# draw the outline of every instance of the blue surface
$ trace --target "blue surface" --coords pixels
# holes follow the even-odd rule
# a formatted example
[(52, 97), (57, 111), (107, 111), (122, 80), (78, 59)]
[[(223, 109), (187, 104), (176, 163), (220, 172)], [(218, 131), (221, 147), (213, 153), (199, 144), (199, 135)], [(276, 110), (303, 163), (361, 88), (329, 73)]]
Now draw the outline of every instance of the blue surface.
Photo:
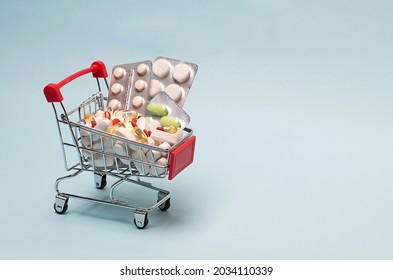
[[(107, 1), (15, 1), (2, 3), (0, 11), (0, 89), (2, 108), (0, 223), (0, 259), (393, 259), (393, 187), (393, 111), (393, 55), (392, 19), (393, 1), (300, 1), (280, 0), (273, 1), (116, 1), (116, 5)], [(172, 206), (168, 212), (152, 212), (147, 230), (138, 230), (134, 227), (132, 211), (124, 209), (71, 200), (67, 214), (60, 216), (53, 212), (54, 193), (53, 186), (55, 178), (65, 175), (53, 113), (41, 92), (46, 83), (58, 81), (98, 59), (104, 61), (110, 70), (114, 65), (154, 58), (161, 55), (198, 63), (199, 71), (184, 107), (192, 118), (190, 125), (197, 136), (196, 162), (172, 181), (159, 180), (155, 183), (172, 191)], [(71, 109), (95, 91), (95, 82), (87, 78), (67, 87), (66, 104)], [(93, 179), (90, 173), (67, 183), (94, 193)]]

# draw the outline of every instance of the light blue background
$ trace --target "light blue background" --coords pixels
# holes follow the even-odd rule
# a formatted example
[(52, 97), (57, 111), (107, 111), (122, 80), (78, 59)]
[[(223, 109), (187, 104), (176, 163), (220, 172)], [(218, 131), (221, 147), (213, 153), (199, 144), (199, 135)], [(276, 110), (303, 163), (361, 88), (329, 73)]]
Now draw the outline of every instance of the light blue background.
[[(0, 62), (1, 128), (0, 259), (393, 259), (393, 173), (393, 78), (393, 2), (388, 0), (326, 1), (286, 0), (266, 1), (0, 1)], [(58, 81), (98, 59), (104, 61), (110, 70), (114, 65), (155, 58), (161, 55), (194, 62), (200, 67), (184, 108), (193, 117), (190, 124), (198, 138), (195, 163), (172, 181), (160, 180), (155, 183), (172, 191), (172, 208), (166, 213), (157, 210), (149, 215), (150, 223), (146, 230), (137, 230), (132, 223), (132, 211), (70, 199), (68, 214), (59, 217), (53, 210), (54, 195), (53, 186), (55, 178), (65, 175), (53, 113), (41, 92), (46, 83)], [(94, 79), (85, 78), (69, 86), (65, 99), (70, 109), (96, 91)], [(89, 172), (69, 184), (94, 192), (93, 180)]]

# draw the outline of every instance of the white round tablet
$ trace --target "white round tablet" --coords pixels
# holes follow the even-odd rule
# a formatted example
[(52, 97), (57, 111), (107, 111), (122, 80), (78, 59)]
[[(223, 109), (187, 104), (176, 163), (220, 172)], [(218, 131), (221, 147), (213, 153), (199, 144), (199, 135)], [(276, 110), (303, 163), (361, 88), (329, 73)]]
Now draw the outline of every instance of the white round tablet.
[[(121, 109), (122, 105), (120, 101), (116, 99), (112, 99), (108, 104), (107, 106), (112, 108), (114, 112), (115, 111)], [(100, 113), (102, 117), (103, 113), (104, 112)]]
[(170, 73), (171, 67), (170, 69), (170, 64), (166, 59), (162, 58), (158, 59), (153, 63), (152, 69), (154, 74), (160, 78), (165, 78)]
[(126, 70), (124, 68), (120, 67), (116, 67), (113, 72), (113, 75), (116, 79), (120, 79), (126, 74)]
[(149, 69), (149, 67), (144, 63), (140, 64), (137, 67), (137, 71), (138, 75), (142, 76), (146, 74)]
[(135, 108), (139, 108), (144, 104), (145, 100), (144, 98), (140, 96), (137, 96), (133, 98), (132, 103)]
[(123, 90), (123, 86), (121, 84), (117, 83), (116, 83), (112, 85), (111, 88), (112, 93), (116, 95), (120, 94)]
[(141, 80), (137, 80), (135, 83), (135, 85), (134, 85), (137, 92), (141, 92), (142, 91), (146, 88), (147, 84), (145, 81), (140, 79)]
[(163, 87), (161, 83), (157, 80), (154, 79), (150, 81), (150, 86), (149, 97), (153, 98), (157, 93), (163, 90)]
[(183, 90), (179, 85), (175, 84), (170, 84), (165, 88), (165, 92), (176, 102), (179, 102), (181, 99), (183, 94)]
[(179, 83), (183, 83), (189, 80), (189, 79), (191, 75), (191, 68), (187, 65), (183, 63), (180, 63), (173, 68), (172, 74), (175, 81)]

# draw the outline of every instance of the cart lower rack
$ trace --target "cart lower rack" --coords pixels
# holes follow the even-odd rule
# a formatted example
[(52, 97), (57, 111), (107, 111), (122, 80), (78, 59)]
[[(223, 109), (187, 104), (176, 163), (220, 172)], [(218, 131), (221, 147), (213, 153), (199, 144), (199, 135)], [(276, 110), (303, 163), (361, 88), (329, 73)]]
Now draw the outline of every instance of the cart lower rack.
[[(141, 179), (150, 178), (167, 178), (171, 180), (193, 162), (196, 137), (193, 134), (193, 130), (185, 127), (182, 138), (179, 142), (167, 149), (162, 148), (131, 140), (103, 131), (98, 130), (86, 125), (85, 118), (86, 114), (94, 114), (99, 110), (105, 110), (106, 99), (102, 92), (99, 78), (103, 78), (108, 90), (107, 73), (104, 63), (96, 60), (91, 66), (76, 73), (56, 84), (48, 84), (44, 89), (44, 93), (47, 100), (52, 105), (56, 119), (64, 161), (65, 168), (70, 174), (57, 179), (54, 185), (56, 193), (54, 207), (57, 213), (62, 214), (67, 211), (69, 198), (78, 199), (120, 207), (132, 209), (134, 213), (134, 222), (137, 228), (144, 229), (148, 223), (148, 213), (158, 208), (164, 211), (169, 209), (171, 195), (169, 191), (157, 187)], [(97, 81), (98, 92), (90, 97), (73, 110), (67, 111), (63, 103), (63, 98), (60, 88), (75, 79), (90, 72)], [(107, 184), (107, 175), (117, 179), (110, 187), (109, 198), (105, 200), (75, 193), (61, 191), (59, 185), (63, 180), (72, 179), (83, 172), (93, 172), (95, 185), (99, 189), (103, 189)], [(148, 207), (135, 206), (128, 201), (116, 197), (114, 190), (123, 183), (129, 183), (147, 188), (157, 195), (156, 203)], [(166, 159), (165, 164), (151, 161), (145, 155), (159, 154)], [(118, 147), (127, 147), (124, 153), (119, 152)], [(73, 153), (75, 160), (70, 163), (70, 153)]]

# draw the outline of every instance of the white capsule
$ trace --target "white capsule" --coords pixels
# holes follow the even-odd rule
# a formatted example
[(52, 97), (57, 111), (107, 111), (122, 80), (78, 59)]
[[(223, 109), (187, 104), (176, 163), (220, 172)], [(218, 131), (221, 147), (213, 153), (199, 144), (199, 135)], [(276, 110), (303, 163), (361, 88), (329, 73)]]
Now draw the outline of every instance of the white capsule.
[[(131, 156), (131, 154), (127, 154), (127, 148), (124, 142), (120, 141), (117, 141), (113, 148), (115, 153), (115, 154), (126, 157), (129, 156)], [(119, 158), (120, 161), (125, 164), (127, 165), (131, 162), (128, 160), (126, 160), (122, 158)]]
[[(128, 128), (123, 127), (119, 127), (116, 131), (115, 134), (118, 136), (125, 138), (129, 140), (134, 141), (136, 142), (137, 140), (134, 134), (127, 129)], [(136, 146), (131, 144), (128, 144), (128, 147), (133, 150), (137, 149), (136, 148)]]
[(160, 142), (167, 142), (172, 145), (178, 142), (178, 139), (176, 135), (175, 134), (171, 134), (164, 131), (159, 130), (155, 129), (157, 130), (152, 130), (151, 135), (151, 136), (155, 141)]
[(132, 154), (132, 158), (135, 160), (142, 161), (140, 162), (133, 161), (136, 167), (140, 174), (144, 175), (149, 173), (149, 165), (140, 163), (143, 162), (147, 162), (147, 159), (145, 153), (141, 150), (143, 149), (137, 148)]
[(145, 117), (141, 117), (139, 118), (138, 118), (136, 123), (139, 128), (143, 130), (147, 129), (146, 127), (147, 121), (146, 123), (146, 119)]
[(154, 163), (157, 165), (163, 166), (164, 167), (159, 167), (151, 166), (149, 172), (150, 170), (149, 174), (153, 176), (159, 176), (165, 173), (166, 167), (168, 163), (167, 159), (163, 157), (159, 159)]
[(146, 155), (148, 162), (153, 163), (155, 163), (162, 155), (160, 154), (162, 153), (155, 150), (149, 150), (146, 154)]
[[(96, 119), (98, 117), (102, 117), (104, 113), (105, 112), (101, 110), (97, 110), (95, 114)], [(109, 102), (110, 103), (113, 101)], [(109, 107), (109, 104), (108, 105)]]
[[(105, 167), (107, 168), (113, 166), (115, 160), (113, 156), (109, 156), (98, 153), (93, 153), (92, 157), (90, 158), (90, 162), (93, 166), (93, 162), (96, 167)], [(99, 141), (93, 144), (93, 150), (104, 152), (109, 154), (113, 153), (112, 141), (110, 140), (106, 140), (108, 141)]]
[[(164, 142), (160, 144), (159, 147), (163, 149), (168, 149), (172, 146), (167, 142)], [(162, 156), (166, 157), (168, 153), (164, 152), (163, 151)]]
[[(94, 128), (98, 130), (106, 132), (108, 128), (111, 124), (111, 121), (109, 119), (105, 118), (101, 119), (97, 118), (96, 121), (97, 123), (95, 127)], [(101, 135), (100, 135), (96, 133), (92, 133), (91, 136), (93, 141), (96, 141), (100, 139)], [(98, 119), (100, 120), (97, 120)]]
[[(147, 142), (145, 144), (153, 145), (154, 147), (155, 143), (155, 142), (153, 138), (149, 137), (147, 137)], [(142, 149), (145, 154), (149, 152), (150, 150), (151, 149), (143, 148)]]

